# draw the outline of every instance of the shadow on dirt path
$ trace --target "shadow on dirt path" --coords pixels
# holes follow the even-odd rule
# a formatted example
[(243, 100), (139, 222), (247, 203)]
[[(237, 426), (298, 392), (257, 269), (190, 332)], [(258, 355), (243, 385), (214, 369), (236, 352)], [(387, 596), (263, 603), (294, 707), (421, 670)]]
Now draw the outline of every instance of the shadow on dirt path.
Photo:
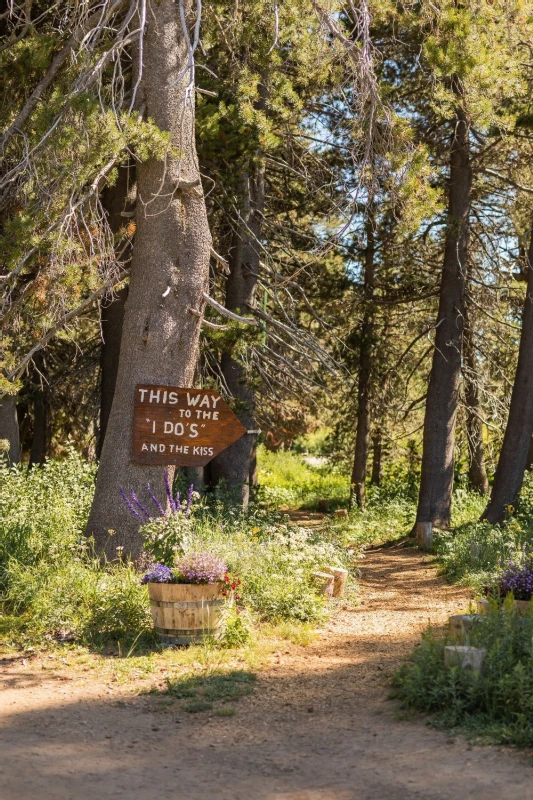
[(332, 619), (316, 642), (306, 647), (287, 645), (280, 649), (260, 675), (254, 695), (240, 700), (235, 718), (157, 712), (153, 698), (114, 691), (80, 673), (65, 672), (51, 677), (31, 662), (14, 661), (3, 665), (0, 740), (0, 800), (84, 800), (128, 797), (132, 800), (401, 800), (416, 798), (500, 800), (533, 800), (533, 768), (526, 755), (501, 748), (472, 746), (427, 727), (423, 721), (398, 721), (396, 704), (387, 699), (390, 674), (414, 646), (427, 622), (442, 625), (449, 614), (467, 607), (469, 595), (461, 588), (446, 586), (420, 553), (412, 549), (371, 550), (362, 562), (361, 602), (355, 611), (342, 610)]

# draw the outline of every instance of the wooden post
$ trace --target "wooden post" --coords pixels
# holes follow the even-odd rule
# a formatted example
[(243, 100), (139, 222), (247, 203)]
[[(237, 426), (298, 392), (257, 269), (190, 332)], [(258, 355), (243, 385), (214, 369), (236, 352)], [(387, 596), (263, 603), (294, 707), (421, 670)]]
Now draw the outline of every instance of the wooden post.
[(481, 670), (487, 651), (485, 648), (480, 648), (468, 646), (446, 646), (444, 656), (445, 665), (449, 667), (459, 666), (464, 669), (477, 670)]
[(345, 586), (348, 575), (348, 570), (341, 568), (327, 567), (328, 572), (334, 577), (333, 597), (342, 598), (344, 595)]
[(416, 524), (416, 536), (419, 549), (429, 551), (431, 551), (433, 546), (433, 527), (431, 522), (420, 522)]
[(322, 572), (316, 572), (311, 574), (317, 589), (318, 593), (323, 594), (329, 598), (333, 596), (335, 578), (333, 574)]

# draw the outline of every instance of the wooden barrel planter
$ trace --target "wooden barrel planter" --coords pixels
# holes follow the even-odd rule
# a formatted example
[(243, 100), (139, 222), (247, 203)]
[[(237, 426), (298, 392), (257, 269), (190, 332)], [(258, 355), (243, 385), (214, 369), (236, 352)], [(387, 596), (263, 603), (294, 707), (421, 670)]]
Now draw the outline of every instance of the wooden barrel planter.
[(174, 645), (187, 645), (200, 640), (207, 636), (216, 634), (221, 627), (224, 599), (222, 595), (222, 583), (218, 583), (206, 585), (190, 584), (147, 583), (150, 602), (150, 607), (155, 629), (162, 643)]

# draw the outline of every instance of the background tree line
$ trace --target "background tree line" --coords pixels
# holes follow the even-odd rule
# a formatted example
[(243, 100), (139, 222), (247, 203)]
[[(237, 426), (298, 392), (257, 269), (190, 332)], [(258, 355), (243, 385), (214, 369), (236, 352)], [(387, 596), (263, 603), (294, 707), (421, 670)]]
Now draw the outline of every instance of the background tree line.
[[(533, 283), (531, 139), (531, 2), (316, 2), (309, 0), (189, 3), (107, 0), (33, 2), (10, 5), (1, 15), (3, 92), (2, 117), (2, 326), (0, 436), (12, 461), (60, 456), (68, 439), (101, 464), (89, 529), (102, 549), (112, 528), (132, 553), (140, 548), (135, 523), (117, 501), (119, 487), (164, 489), (162, 469), (130, 464), (132, 387), (138, 382), (212, 386), (221, 390), (250, 432), (260, 430), (268, 448), (290, 447), (298, 436), (327, 425), (331, 456), (351, 471), (354, 501), (363, 506), (368, 479), (379, 484), (385, 466), (400, 461), (417, 477), (420, 469), (418, 521), (449, 525), (454, 478), (464, 462), (471, 487), (491, 496), (484, 516), (495, 523), (515, 501), (533, 454)], [(257, 433), (250, 433), (215, 459), (194, 482), (229, 486), (246, 506), (254, 482)]]

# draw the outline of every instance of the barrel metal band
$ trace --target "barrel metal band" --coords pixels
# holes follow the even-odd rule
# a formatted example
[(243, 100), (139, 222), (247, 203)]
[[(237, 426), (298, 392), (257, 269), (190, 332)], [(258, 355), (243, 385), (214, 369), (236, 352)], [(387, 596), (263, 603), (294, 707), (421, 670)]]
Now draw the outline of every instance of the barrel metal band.
[(151, 599), (150, 604), (154, 606), (166, 608), (177, 608), (181, 609), (188, 608), (207, 608), (207, 609), (223, 605), (224, 600), (220, 599), (207, 601), (200, 600), (196, 601), (160, 601)]

